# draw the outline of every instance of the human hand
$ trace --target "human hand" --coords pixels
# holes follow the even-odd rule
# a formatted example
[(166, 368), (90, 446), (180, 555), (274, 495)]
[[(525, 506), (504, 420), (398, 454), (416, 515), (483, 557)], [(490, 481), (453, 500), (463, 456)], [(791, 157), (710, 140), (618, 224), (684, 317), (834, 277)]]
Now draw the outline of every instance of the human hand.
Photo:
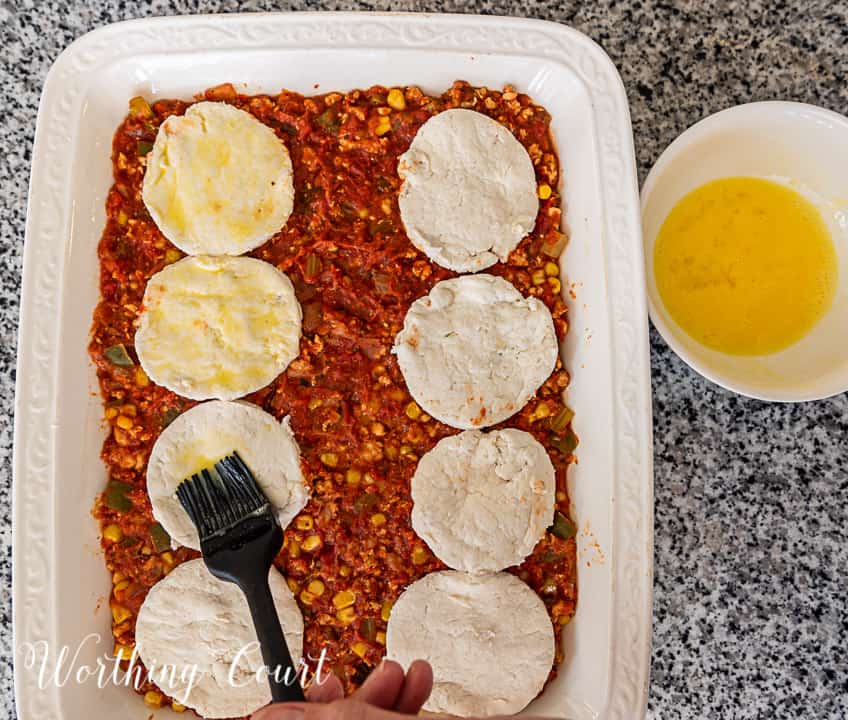
[(345, 699), (341, 682), (335, 675), (331, 675), (320, 685), (314, 685), (307, 693), (309, 703), (287, 703), (270, 705), (254, 713), (251, 720), (404, 720), (404, 716), (416, 715), (427, 699), (432, 688), (433, 679), (432, 670), (427, 662), (420, 660), (413, 662), (406, 673), (398, 663), (386, 659), (369, 676), (360, 688), (349, 698)]

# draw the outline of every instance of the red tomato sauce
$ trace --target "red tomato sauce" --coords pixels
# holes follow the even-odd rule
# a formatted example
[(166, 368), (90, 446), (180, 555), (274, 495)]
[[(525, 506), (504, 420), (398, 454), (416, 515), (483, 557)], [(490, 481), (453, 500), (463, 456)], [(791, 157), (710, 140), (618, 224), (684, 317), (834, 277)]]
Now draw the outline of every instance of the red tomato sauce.
[[(504, 262), (486, 271), (507, 278), (525, 295), (538, 297), (550, 308), (560, 341), (569, 327), (555, 258), (563, 246), (557, 158), (549, 130), (550, 115), (528, 97), (508, 87), (501, 92), (457, 82), (441, 96), (428, 96), (412, 86), (391, 93), (384, 87), (307, 97), (286, 90), (277, 95), (239, 96), (229, 84), (213, 88), (197, 98), (232, 103), (268, 125), (288, 147), (294, 168), (295, 207), (285, 227), (251, 255), (277, 265), (292, 280), (304, 314), (300, 355), (272, 384), (246, 398), (279, 418), (290, 415), (312, 499), (285, 532), (285, 545), (276, 560), (304, 613), (304, 654), (315, 659), (326, 649), (327, 661), (351, 692), (385, 654), (386, 623), (393, 602), (408, 584), (443, 566), (410, 527), (410, 481), (418, 459), (442, 438), (458, 432), (428, 416), (411, 398), (390, 349), (410, 304), (453, 273), (430, 262), (407, 238), (399, 215), (397, 161), (423, 123), (434, 114), (453, 107), (471, 108), (502, 122), (528, 150), (538, 178), (540, 206), (535, 229)], [(99, 246), (101, 300), (95, 310), (89, 351), (97, 369), (109, 432), (102, 451), (110, 482), (96, 504), (106, 565), (113, 576), (112, 609), (116, 653), (132, 651), (136, 615), (148, 589), (178, 564), (199, 554), (185, 548), (172, 551), (153, 517), (145, 486), (146, 465), (154, 440), (174, 416), (196, 404), (152, 383), (139, 366), (132, 344), (145, 286), (151, 275), (183, 256), (159, 231), (140, 198), (146, 158), (161, 123), (170, 115), (183, 113), (191, 103), (162, 99), (151, 106), (135, 98), (113, 141), (114, 182), (106, 201), (107, 221)], [(530, 585), (546, 603), (557, 637), (574, 612), (576, 597), (575, 528), (569, 519), (566, 475), (576, 443), (562, 395), (570, 377), (559, 361), (552, 375), (519, 413), (499, 426), (526, 429), (546, 447), (556, 470), (557, 521), (524, 563), (509, 570)], [(150, 705), (173, 702), (148, 682), (141, 689)]]

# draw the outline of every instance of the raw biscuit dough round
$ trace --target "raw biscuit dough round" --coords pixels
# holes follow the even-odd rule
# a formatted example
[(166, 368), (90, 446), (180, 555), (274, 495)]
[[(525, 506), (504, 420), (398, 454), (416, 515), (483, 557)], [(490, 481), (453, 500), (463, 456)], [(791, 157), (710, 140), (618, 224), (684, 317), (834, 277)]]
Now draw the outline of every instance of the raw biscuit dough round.
[(519, 411), (554, 370), (558, 354), (558, 344), (550, 311), (539, 299), (523, 297), (514, 286), (502, 278), (486, 274), (463, 276), (437, 283), (427, 295), (415, 301), (407, 312), (402, 330), (396, 337), (393, 349), (410, 393), (425, 411), (442, 422), (459, 429), (474, 429), (497, 424)]
[(279, 375), (299, 353), (302, 313), (290, 279), (273, 265), (251, 257), (207, 256), (202, 255), (184, 258), (153, 275), (147, 284), (135, 339), (135, 347), (142, 367), (153, 381), (184, 397), (197, 400), (213, 399), (233, 400), (265, 387)]
[(495, 572), (521, 563), (531, 552), (553, 520), (555, 494), (555, 471), (544, 447), (528, 433), (517, 429), (508, 428), (489, 432), (467, 431), (443, 439), (420, 459), (411, 483), (413, 529), (425, 541), (440, 560), (453, 569), (472, 573)]
[(534, 168), (527, 151), (505, 126), (485, 115), (468, 109), (451, 109), (435, 115), (421, 126), (407, 151), (398, 160), (398, 173), (402, 180), (399, 198), (399, 208), (407, 234), (414, 245), (436, 263), (458, 272), (477, 272), (505, 259), (534, 227), (538, 210), (537, 188)]
[[(246, 600), (241, 590), (234, 584), (218, 580), (207, 569), (202, 558), (182, 563), (150, 589), (139, 611), (135, 630), (138, 655), (149, 669), (165, 665), (176, 667), (176, 673), (154, 676), (153, 680), (163, 691), (205, 718), (230, 718), (246, 716), (270, 702), (271, 696), (267, 678), (255, 674), (264, 665)], [(284, 577), (273, 567), (268, 575), (271, 592), (291, 656), (296, 663), (301, 659), (303, 647), (303, 621), (301, 613)], [(196, 668), (194, 682), (186, 699), (192, 668)], [(234, 683), (230, 682), (231, 665)]]
[(475, 575), (453, 571), (430, 573), (408, 587), (393, 606), (387, 628), (387, 656), (407, 668), (416, 658), (427, 660), (433, 668), (434, 686), (423, 710), (460, 716), (510, 715), (522, 709), (541, 691), (554, 664), (554, 628), (542, 601), (526, 584), (507, 573)]
[(227, 454), (238, 451), (276, 512), (280, 524), (284, 529), (308, 502), (308, 491), (300, 467), (300, 451), (289, 425), (288, 416), (281, 422), (257, 406), (246, 402), (209, 401), (195, 406), (178, 416), (158, 437), (152, 449), (147, 469), (147, 488), (155, 518), (178, 544), (200, 550), (197, 530), (177, 498), (176, 489), (183, 479), (213, 464)]
[(160, 230), (175, 245), (186, 254), (239, 255), (259, 247), (284, 226), (293, 209), (294, 194), (292, 165), (288, 149), (272, 130), (249, 113), (222, 102), (199, 102), (189, 107), (183, 116), (173, 115), (166, 119), (159, 128), (152, 150), (148, 156), (142, 190), (143, 201)]

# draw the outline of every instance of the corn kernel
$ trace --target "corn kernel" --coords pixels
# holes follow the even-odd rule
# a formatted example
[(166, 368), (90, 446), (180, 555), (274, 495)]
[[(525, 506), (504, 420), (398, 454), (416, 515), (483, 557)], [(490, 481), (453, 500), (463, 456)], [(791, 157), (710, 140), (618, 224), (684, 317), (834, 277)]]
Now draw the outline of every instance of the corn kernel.
[(138, 387), (147, 387), (149, 384), (149, 378), (145, 372), (141, 367), (137, 367), (135, 371), (135, 382)]
[(309, 536), (302, 542), (301, 546), (303, 550), (307, 552), (311, 552), (317, 549), (322, 545), (322, 541), (320, 536), (314, 534)]
[(113, 573), (112, 578), (113, 583), (116, 584), (126, 579), (126, 575), (121, 572), (117, 571)]
[(387, 521), (386, 516), (382, 513), (376, 513), (372, 515), (370, 521), (373, 526), (378, 527), (385, 525)]
[(386, 645), (386, 633), (381, 631), (378, 631), (375, 636), (376, 642), (382, 645)]
[(385, 428), (383, 424), (378, 422), (376, 422), (371, 425), (370, 432), (376, 436), (381, 437), (385, 435)]
[(131, 658), (135, 646), (131, 646), (116, 643), (114, 647), (113, 655), (118, 658), (122, 660), (126, 659), (127, 660)]
[(351, 606), (355, 603), (356, 597), (352, 591), (348, 590), (342, 590), (334, 595), (332, 601), (334, 606), (338, 609), (346, 608)]
[(300, 599), (303, 604), (307, 605), (311, 605), (316, 596), (307, 590), (303, 590), (300, 594)]
[(129, 587), (131, 581), (127, 580), (122, 580), (114, 585), (113, 592), (116, 594), (122, 592)]
[(104, 528), (103, 533), (103, 537), (111, 542), (117, 542), (121, 540), (123, 536), (122, 529), (118, 525), (114, 524), (110, 524)]
[(186, 711), (187, 707), (175, 701), (173, 701), (171, 705), (172, 710), (176, 712), (181, 713)]
[(361, 658), (364, 659), (368, 651), (369, 647), (366, 643), (361, 641), (358, 641), (353, 644), (351, 648), (353, 652)]
[(422, 414), (419, 419), (420, 422), (425, 423), (429, 422), (432, 418), (427, 414)]
[(347, 470), (346, 475), (346, 479), (347, 483), (353, 485), (357, 485), (361, 481), (362, 475), (360, 471), (352, 468)]
[(167, 248), (165, 255), (165, 259), (166, 263), (171, 264), (177, 262), (181, 257), (181, 253), (177, 250), (173, 248)]
[(557, 264), (549, 261), (545, 264), (544, 268), (545, 274), (551, 277), (556, 277), (559, 273), (559, 268)]
[(544, 283), (546, 279), (546, 277), (544, 269), (540, 269), (533, 272), (531, 278), (534, 285), (540, 285)]
[(288, 548), (290, 557), (294, 559), (300, 557), (301, 551), (301, 547), (297, 541), (292, 540)]
[(314, 527), (314, 522), (312, 516), (304, 515), (297, 518), (295, 522), (297, 529), (304, 530), (310, 530)]
[(297, 581), (291, 578), (287, 578), (287, 583), (289, 587), (293, 594), (297, 594), (299, 587)]
[(114, 419), (118, 414), (118, 413), (117, 409), (113, 408), (107, 408), (105, 411), (105, 417), (108, 419)]
[(147, 691), (144, 696), (144, 701), (148, 706), (156, 708), (160, 707), (162, 703), (163, 699), (163, 695), (156, 691)]
[(337, 611), (336, 618), (338, 622), (344, 625), (349, 625), (355, 620), (356, 616), (354, 609), (351, 607), (347, 607)]
[(132, 404), (124, 404), (120, 409), (121, 413), (129, 417), (135, 417), (137, 413), (136, 407)]
[(388, 133), (391, 129), (391, 122), (388, 116), (383, 116), (379, 118), (375, 131), (378, 136), (382, 136)]
[(124, 607), (120, 605), (113, 605), (111, 608), (112, 615), (114, 624), (119, 624), (130, 618), (132, 615), (131, 611)]
[(120, 428), (124, 430), (130, 430), (133, 426), (133, 422), (130, 418), (123, 415), (119, 415), (116, 420), (116, 425)]
[(149, 105), (145, 99), (141, 96), (137, 96), (130, 99), (128, 107), (129, 107), (129, 113), (136, 116), (149, 117), (153, 114)]
[(561, 285), (560, 281), (556, 278), (552, 277), (548, 279), (548, 283), (552, 289), (555, 293), (559, 293), (561, 290)]
[(125, 226), (128, 221), (128, 217), (125, 211), (120, 210), (118, 214), (117, 221), (120, 226)]
[(421, 415), (421, 410), (415, 401), (411, 401), (405, 408), (405, 413), (410, 419), (414, 420), (418, 419)]
[(348, 566), (344, 565), (339, 568), (339, 575), (342, 577), (348, 577), (351, 573), (351, 568)]
[(314, 411), (316, 409), (321, 406), (323, 401), (319, 398), (314, 398), (309, 401), (308, 408), (310, 411)]
[(392, 108), (396, 110), (404, 110), (406, 106), (405, 98), (402, 91), (398, 89), (391, 89), (387, 96), (387, 104)]
[(538, 197), (543, 200), (546, 200), (551, 197), (552, 191), (551, 187), (546, 184), (541, 184), (538, 188)]
[(418, 565), (423, 564), (427, 559), (427, 552), (423, 548), (419, 547), (415, 547), (412, 552), (411, 557), (413, 564)]
[(311, 581), (308, 585), (308, 591), (317, 597), (323, 595), (325, 588), (325, 584), (320, 580), (316, 579)]
[(540, 419), (550, 416), (551, 411), (549, 406), (546, 403), (542, 402), (533, 410), (529, 416), (530, 422), (535, 422)]
[(168, 565), (173, 565), (175, 561), (174, 557), (171, 551), (164, 551), (160, 556), (163, 562)]
[(320, 459), (323, 464), (329, 467), (336, 467), (338, 463), (338, 457), (336, 453), (330, 452), (320, 454)]
[(381, 608), (381, 617), (384, 622), (388, 622), (393, 605), (393, 601), (386, 600), (383, 604)]

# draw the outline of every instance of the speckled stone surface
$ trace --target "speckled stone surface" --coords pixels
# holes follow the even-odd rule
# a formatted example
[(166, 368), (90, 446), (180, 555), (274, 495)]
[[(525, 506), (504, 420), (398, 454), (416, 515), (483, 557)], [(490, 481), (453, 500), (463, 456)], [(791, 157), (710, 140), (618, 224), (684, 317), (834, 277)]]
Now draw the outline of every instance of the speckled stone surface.
[[(848, 717), (848, 395), (808, 405), (772, 405), (733, 396), (691, 373), (652, 330), (656, 505), (656, 553), (652, 680), (648, 716), (656, 720), (715, 718), (836, 720)], [(717, 110), (751, 100), (794, 98), (848, 114), (848, 2), (686, 1), (573, 2), (560, 0), (477, 0), (473, 2), (249, 2), (157, 1), (41, 2), (0, 0), (0, 381), (0, 717), (14, 718), (10, 629), (10, 459), (17, 311), (29, 163), (39, 92), (51, 62), (67, 44), (90, 29), (121, 19), (159, 14), (298, 9), (421, 10), (525, 15), (571, 24), (601, 43), (620, 69), (630, 100), (641, 178), (665, 146), (688, 125)]]

